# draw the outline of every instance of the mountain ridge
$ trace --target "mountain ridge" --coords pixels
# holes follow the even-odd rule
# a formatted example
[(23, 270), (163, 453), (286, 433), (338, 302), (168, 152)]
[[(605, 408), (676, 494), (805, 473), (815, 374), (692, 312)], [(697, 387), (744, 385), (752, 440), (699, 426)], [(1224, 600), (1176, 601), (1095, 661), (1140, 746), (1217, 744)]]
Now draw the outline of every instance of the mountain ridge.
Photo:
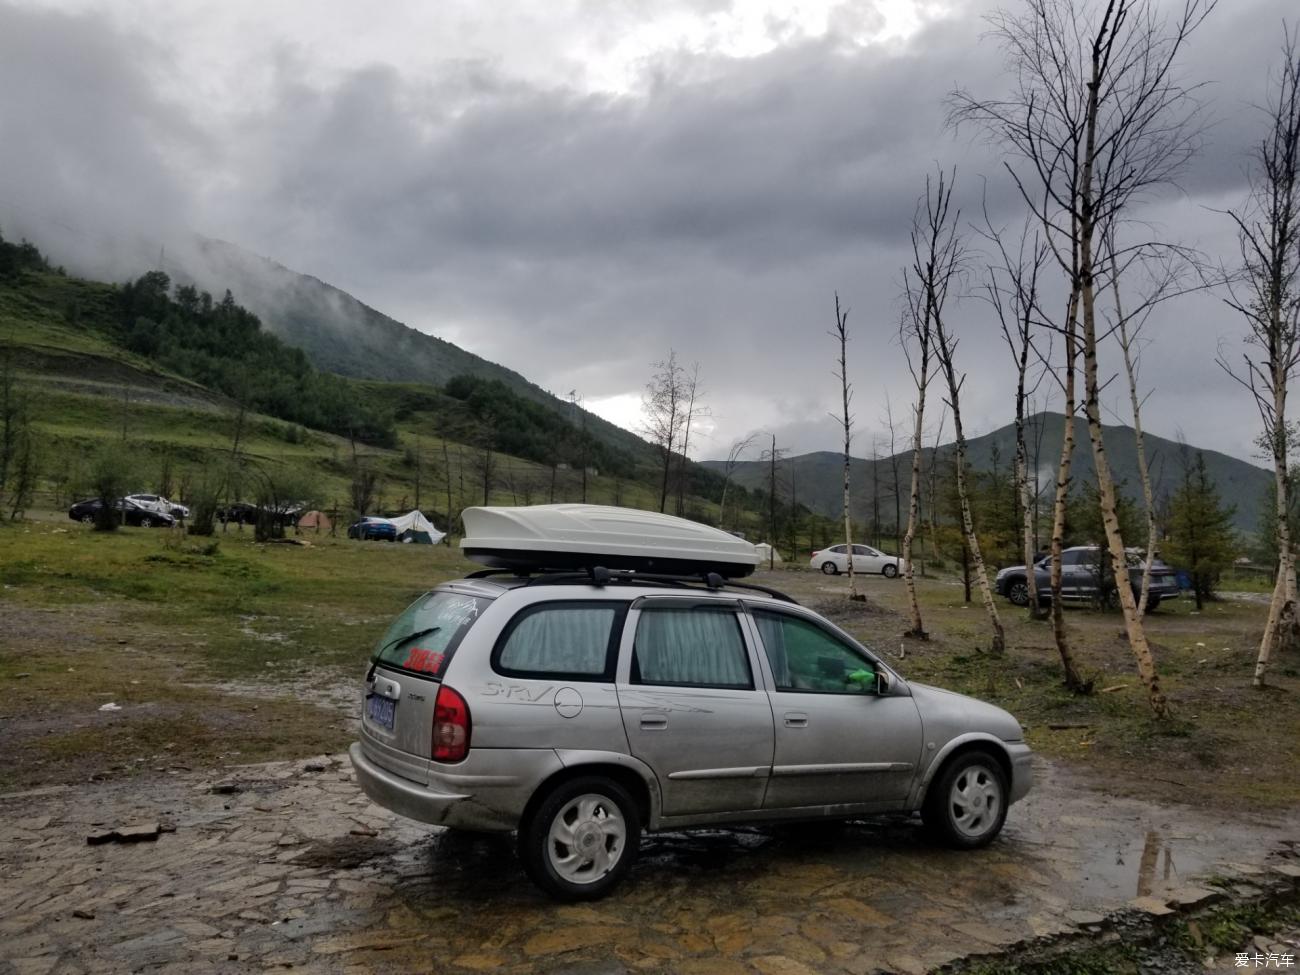
[[(1186, 444), (1188, 453), (1202, 452), (1222, 497), (1237, 506), (1233, 524), (1239, 531), (1253, 532), (1258, 525), (1260, 507), (1272, 478), (1271, 471), (1221, 452)], [(815, 512), (831, 518), (842, 513), (842, 452), (816, 451), (785, 458), (777, 479), (788, 485), (792, 473), (799, 500)], [(882, 508), (881, 524), (893, 525), (894, 489), (891, 456), (876, 459), (851, 457), (852, 515), (855, 521), (869, 522), (873, 482)], [(1041, 496), (1050, 505), (1062, 443), (1064, 416), (1058, 412), (1040, 411), (1026, 420), (1030, 467), (1037, 472)], [(1141, 504), (1134, 432), (1128, 425), (1103, 424), (1103, 435), (1114, 477), (1125, 497)], [(997, 468), (1007, 472), (1015, 463), (1015, 426), (1009, 424), (967, 442), (968, 460), (973, 470), (987, 472)], [(1173, 492), (1179, 473), (1178, 453), (1184, 448), (1176, 441), (1144, 431), (1154, 493), (1158, 499)], [(1085, 418), (1075, 417), (1075, 443), (1072, 464), (1072, 492), (1096, 476)], [(767, 485), (770, 475), (768, 462), (742, 461), (732, 474), (737, 483), (749, 488)], [(905, 507), (910, 481), (911, 450), (891, 455), (899, 460), (901, 504)], [(938, 447), (941, 462), (954, 454), (956, 444), (949, 442)], [(702, 460), (701, 466), (724, 472), (725, 460)], [(927, 470), (935, 447), (923, 449), (923, 462)]]

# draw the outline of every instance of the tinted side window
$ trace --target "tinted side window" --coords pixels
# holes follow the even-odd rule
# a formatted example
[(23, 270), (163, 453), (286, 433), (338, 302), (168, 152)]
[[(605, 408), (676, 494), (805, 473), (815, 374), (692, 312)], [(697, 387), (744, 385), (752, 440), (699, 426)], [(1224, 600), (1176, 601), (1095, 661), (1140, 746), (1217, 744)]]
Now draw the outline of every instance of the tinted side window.
[(687, 608), (651, 607), (641, 611), (635, 639), (631, 678), (633, 683), (722, 688), (752, 689), (754, 685), (742, 633), (736, 612), (729, 608), (696, 606)]
[(613, 680), (618, 641), (627, 604), (604, 601), (568, 601), (540, 604), (526, 608), (514, 617), (499, 639), (492, 658), (493, 667), (499, 673), (509, 676), (546, 678), (553, 677), (577, 680)]
[(872, 552), (867, 546), (854, 544), (853, 549), (853, 553), (858, 556), (868, 556), (872, 554)]
[(872, 663), (856, 650), (809, 621), (785, 614), (754, 610), (753, 615), (778, 690), (850, 694), (871, 693), (876, 690), (876, 670)]

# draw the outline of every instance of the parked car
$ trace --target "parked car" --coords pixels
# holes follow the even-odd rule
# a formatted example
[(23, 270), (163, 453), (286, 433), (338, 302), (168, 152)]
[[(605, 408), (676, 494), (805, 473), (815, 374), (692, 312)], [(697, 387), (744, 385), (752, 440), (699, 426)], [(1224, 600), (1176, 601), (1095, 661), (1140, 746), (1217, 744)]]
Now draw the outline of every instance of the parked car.
[(216, 517), (224, 523), (233, 523), (241, 525), (255, 525), (264, 509), (285, 527), (289, 528), (295, 525), (303, 509), (301, 504), (282, 504), (273, 509), (265, 509), (255, 504), (244, 502), (234, 502), (216, 510)]
[(181, 519), (189, 517), (189, 507), (171, 501), (165, 497), (154, 494), (133, 494), (126, 496), (126, 500), (130, 501), (141, 507), (161, 513), (167, 514), (176, 519)]
[(372, 517), (364, 517), (350, 526), (347, 533), (349, 538), (365, 541), (371, 540), (382, 541), (396, 541), (397, 535), (397, 528), (392, 522), (385, 519)]
[[(667, 575), (671, 553), (644, 559), (642, 570), (628, 568), (647, 548), (638, 521), (611, 550), (625, 567), (549, 573), (525, 565), (529, 557), (550, 568), (571, 568), (585, 557), (580, 538), (566, 549), (539, 555), (537, 536), (490, 537), (499, 567), (440, 585), (411, 604), (378, 641), (363, 685), (361, 735), (349, 750), (360, 788), (375, 802), (410, 819), (460, 830), (517, 832), (517, 849), (529, 878), (558, 900), (600, 898), (620, 882), (636, 857), (642, 832), (782, 820), (824, 820), (887, 812), (916, 813), (940, 841), (964, 850), (984, 846), (999, 834), (1010, 806), (1031, 788), (1031, 756), (1020, 724), (1000, 707), (904, 679), (881, 656), (819, 615), (774, 590), (725, 580), (718, 574)], [(476, 558), (488, 543), (466, 537), (461, 548)], [(691, 540), (664, 532), (660, 537), (680, 544), (678, 563)], [(564, 505), (539, 506), (538, 525)], [(467, 536), (476, 509), (464, 513)], [(668, 516), (637, 513), (646, 523)]]
[[(901, 570), (901, 559), (888, 555), (870, 546), (859, 544), (852, 544), (854, 574), (881, 574), (888, 578), (896, 578)], [(829, 575), (848, 572), (849, 546), (845, 544), (838, 544), (825, 549), (813, 552), (810, 562), (811, 567), (816, 568)]]
[[(1075, 546), (1063, 550), (1061, 600), (1111, 603), (1117, 598), (1115, 585), (1109, 571), (1109, 553), (1096, 546)], [(1179, 598), (1181, 591), (1175, 571), (1158, 558), (1153, 561), (1146, 611), (1153, 611), (1164, 601)], [(995, 589), (1015, 605), (1028, 606), (1029, 598), (1026, 568), (1022, 565), (1008, 567), (999, 571), (995, 579)], [(1034, 569), (1040, 603), (1050, 603), (1050, 555), (1043, 555), (1035, 562)], [(1145, 557), (1139, 552), (1129, 552), (1128, 557), (1129, 583), (1136, 597), (1140, 593)], [(1107, 593), (1101, 593), (1103, 576), (1107, 579)]]
[[(124, 497), (115, 502), (120, 521), (128, 526), (149, 527), (171, 527), (175, 522), (171, 515), (148, 509)], [(87, 524), (94, 524), (98, 519), (102, 506), (102, 499), (94, 498), (77, 502), (70, 506), (68, 513), (70, 519)]]
[(256, 523), (258, 509), (256, 505), (244, 502), (235, 502), (219, 508), (215, 512), (217, 519), (224, 523), (245, 524), (251, 525)]

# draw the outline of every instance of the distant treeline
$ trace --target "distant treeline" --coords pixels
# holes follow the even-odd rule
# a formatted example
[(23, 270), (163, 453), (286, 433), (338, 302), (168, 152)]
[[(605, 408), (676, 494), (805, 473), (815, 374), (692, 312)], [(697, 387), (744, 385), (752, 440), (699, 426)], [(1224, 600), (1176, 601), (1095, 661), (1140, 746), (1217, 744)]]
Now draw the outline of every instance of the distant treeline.
[(517, 394), (502, 381), (469, 375), (459, 375), (451, 379), (444, 388), (445, 394), (460, 403), (466, 416), (481, 430), (480, 437), (489, 437), (495, 450), (546, 464), (566, 464), (576, 469), (584, 466), (619, 476), (630, 476), (634, 471), (634, 461), (628, 454), (598, 442), (582, 428), (579, 416), (565, 417), (555, 410)]
[(315, 370), (301, 350), (262, 330), (259, 317), (236, 303), (229, 289), (218, 302), (207, 292), (188, 285), (177, 287), (173, 296), (169, 276), (154, 270), (119, 288), (116, 294), (116, 326), (124, 347), (186, 377), (221, 392), (252, 410), (308, 427), (324, 430), (378, 446), (395, 446), (397, 439), (392, 419), (362, 400), (348, 380)]
[[(16, 281), (23, 270), (43, 271), (52, 270), (47, 260), (35, 245), (24, 239), (17, 243), (7, 242), (0, 233), (0, 281), (11, 282)], [(57, 270), (62, 274), (62, 269)]]

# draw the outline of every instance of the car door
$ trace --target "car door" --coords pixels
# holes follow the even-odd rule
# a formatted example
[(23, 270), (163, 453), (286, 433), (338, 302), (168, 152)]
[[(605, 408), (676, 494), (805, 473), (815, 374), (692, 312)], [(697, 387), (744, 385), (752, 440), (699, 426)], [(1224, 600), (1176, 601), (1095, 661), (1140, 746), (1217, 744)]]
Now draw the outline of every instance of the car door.
[(773, 719), (767, 694), (759, 685), (755, 651), (746, 641), (738, 601), (689, 597), (644, 597), (633, 604), (625, 631), (617, 684), (618, 697), (631, 753), (653, 769), (661, 790), (663, 815), (671, 817), (760, 810), (773, 756)]
[(1061, 581), (1062, 598), (1075, 600), (1088, 596), (1091, 591), (1091, 574), (1086, 563), (1086, 553), (1082, 550), (1077, 549), (1062, 552)]
[(869, 573), (879, 571), (879, 565), (873, 565), (872, 550), (867, 546), (859, 544), (852, 545), (854, 564), (854, 569), (855, 573)]
[(848, 566), (848, 555), (846, 545), (840, 544), (831, 547), (825, 551), (839, 572), (847, 572)]
[(774, 719), (775, 746), (772, 771), (764, 806), (773, 809), (849, 804), (877, 809), (897, 808), (907, 799), (922, 755), (922, 725), (916, 704), (900, 681), (883, 693), (876, 680), (879, 665), (863, 651), (816, 618), (778, 609), (749, 605), (750, 616), (763, 652)]

